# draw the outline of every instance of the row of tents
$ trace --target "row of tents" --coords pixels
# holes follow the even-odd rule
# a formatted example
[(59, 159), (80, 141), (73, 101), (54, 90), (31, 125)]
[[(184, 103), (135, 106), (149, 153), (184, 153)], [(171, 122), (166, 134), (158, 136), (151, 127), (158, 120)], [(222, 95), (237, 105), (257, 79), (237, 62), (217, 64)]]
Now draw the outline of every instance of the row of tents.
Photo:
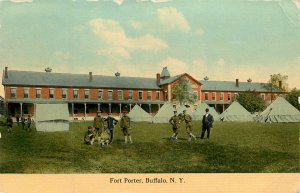
[(139, 105), (135, 105), (128, 115), (132, 121), (136, 122), (140, 122), (142, 121), (146, 122), (161, 123), (168, 123), (169, 119), (173, 116), (175, 109), (178, 113), (182, 113), (185, 109), (188, 114), (192, 115), (193, 120), (201, 120), (207, 108), (209, 109), (209, 113), (213, 115), (214, 119), (217, 121), (226, 121), (249, 122), (255, 121), (258, 122), (265, 122), (269, 123), (280, 122), (300, 122), (300, 111), (298, 110), (283, 98), (279, 96), (275, 101), (268, 106), (262, 113), (254, 115), (249, 112), (241, 105), (236, 101), (231, 104), (222, 114), (218, 114), (213, 107), (209, 107), (206, 103), (202, 103), (194, 110), (185, 106), (181, 106), (176, 110), (171, 103), (166, 103), (162, 106), (154, 117), (153, 117), (142, 109)]
[[(203, 115), (205, 114), (205, 110), (208, 108), (210, 113), (216, 121), (226, 121), (249, 122), (253, 121), (262, 122), (274, 123), (275, 122), (300, 122), (300, 111), (294, 107), (282, 97), (279, 97), (271, 104), (260, 114), (255, 116), (250, 113), (241, 105), (237, 102), (233, 102), (222, 114), (218, 114), (213, 107), (209, 107), (206, 103), (200, 103), (196, 109), (185, 107), (187, 106), (180, 106), (177, 110), (171, 103), (166, 103), (162, 106), (154, 117), (142, 109), (139, 105), (135, 105), (129, 113), (128, 115), (133, 122), (143, 122), (164, 123), (168, 123), (169, 119), (174, 115), (174, 111), (175, 109), (178, 113), (182, 113), (184, 109), (192, 116), (193, 120), (202, 120)], [(37, 104), (36, 109), (35, 115), (35, 119), (36, 127), (37, 131), (69, 131), (69, 113), (67, 104)]]

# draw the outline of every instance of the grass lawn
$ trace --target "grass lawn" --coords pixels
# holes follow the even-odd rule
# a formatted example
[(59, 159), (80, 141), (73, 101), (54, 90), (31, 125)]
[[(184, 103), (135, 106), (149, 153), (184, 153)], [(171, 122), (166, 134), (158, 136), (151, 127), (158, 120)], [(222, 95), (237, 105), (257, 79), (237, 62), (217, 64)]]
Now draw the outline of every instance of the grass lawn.
[[(113, 144), (106, 148), (101, 148), (97, 146), (88, 146), (83, 143), (83, 136), (88, 125), (92, 125), (92, 122), (83, 122), (81, 123), (70, 123), (70, 132), (56, 132), (52, 133), (34, 132), (29, 133), (14, 125), (13, 134), (8, 134), (5, 127), (0, 128), (2, 135), (0, 142), (0, 173), (178, 173), (210, 173), (215, 172), (219, 173), (244, 172), (258, 173), (263, 172), (273, 172), (296, 173), (300, 172), (299, 124), (278, 124), (244, 123), (215, 122), (210, 140), (198, 140), (191, 143), (187, 141), (187, 136), (185, 129), (181, 129), (178, 142), (168, 140), (172, 133), (170, 125), (166, 124), (135, 123), (130, 131), (134, 143), (125, 145), (119, 125), (115, 129), (115, 138)], [(193, 122), (194, 134), (200, 136), (200, 122)]]

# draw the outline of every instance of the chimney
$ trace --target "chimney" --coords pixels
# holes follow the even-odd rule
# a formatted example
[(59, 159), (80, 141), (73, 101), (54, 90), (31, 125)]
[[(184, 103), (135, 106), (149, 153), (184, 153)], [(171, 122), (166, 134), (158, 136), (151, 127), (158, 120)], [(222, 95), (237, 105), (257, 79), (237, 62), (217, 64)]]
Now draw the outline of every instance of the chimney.
[(115, 75), (116, 77), (120, 77), (120, 73), (118, 72), (116, 72)]
[(89, 72), (89, 81), (92, 81), (93, 76), (92, 78), (92, 72)]
[(279, 80), (279, 88), (282, 89), (282, 82), (283, 81)]
[(5, 67), (5, 73), (4, 71), (5, 79), (9, 78), (8, 77), (8, 67)]
[(156, 75), (156, 82), (158, 86), (160, 83), (160, 74), (158, 72)]
[(239, 87), (239, 79), (236, 79), (236, 87)]

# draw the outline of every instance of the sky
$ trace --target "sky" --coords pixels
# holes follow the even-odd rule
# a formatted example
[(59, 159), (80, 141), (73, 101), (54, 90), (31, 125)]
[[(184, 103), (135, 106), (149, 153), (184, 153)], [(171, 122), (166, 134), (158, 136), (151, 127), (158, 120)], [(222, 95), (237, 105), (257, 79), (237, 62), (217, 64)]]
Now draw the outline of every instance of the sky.
[[(288, 76), (288, 83), (290, 88), (296, 87), (300, 88), (300, 20), (300, 0), (158, 0), (0, 0), (0, 70), (6, 66), (11, 70), (43, 71), (47, 67), (53, 68), (52, 72), (80, 73), (87, 74), (91, 71), (95, 74), (104, 75), (112, 75), (116, 72), (120, 72), (122, 76), (147, 77), (156, 77), (156, 73), (160, 73), (165, 65), (172, 75), (187, 73), (200, 80), (207, 76), (212, 80), (234, 81), (237, 77), (241, 81), (246, 81), (249, 77), (255, 82), (268, 82), (271, 74), (280, 73)], [(0, 88), (0, 95), (3, 96), (3, 87)]]

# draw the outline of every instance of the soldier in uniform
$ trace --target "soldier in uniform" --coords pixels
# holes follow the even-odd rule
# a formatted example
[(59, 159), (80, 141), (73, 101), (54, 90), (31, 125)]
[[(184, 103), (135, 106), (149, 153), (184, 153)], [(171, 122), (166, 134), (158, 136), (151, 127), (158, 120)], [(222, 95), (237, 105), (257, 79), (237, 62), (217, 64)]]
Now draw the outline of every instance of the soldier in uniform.
[(16, 120), (18, 127), (19, 125), (20, 116), (18, 115), (16, 115)]
[(207, 113), (203, 116), (202, 123), (202, 130), (201, 139), (203, 139), (206, 131), (207, 131), (207, 137), (209, 140), (210, 134), (210, 129), (212, 128), (214, 120), (213, 116), (210, 113), (209, 115), (209, 110), (207, 107), (206, 112)]
[(6, 122), (8, 133), (11, 133), (12, 131), (13, 120), (10, 114), (7, 118)]
[(95, 137), (96, 135), (92, 126), (89, 126), (87, 131), (85, 132), (84, 139), (85, 144), (89, 145), (93, 145), (93, 143), (95, 139)]
[(30, 128), (32, 120), (31, 119), (30, 115), (28, 115), (27, 120), (27, 131), (31, 132), (31, 126)]
[(174, 111), (174, 116), (171, 117), (169, 121), (170, 125), (171, 124), (173, 128), (173, 135), (171, 137), (172, 140), (177, 140), (177, 136), (180, 128), (180, 117), (177, 115), (177, 111)]
[(94, 123), (93, 125), (96, 130), (96, 132), (98, 136), (98, 142), (100, 146), (101, 140), (101, 134), (104, 129), (104, 122), (102, 118), (100, 112), (101, 114), (101, 111), (97, 111), (97, 114), (94, 119)]
[(127, 144), (127, 136), (129, 139), (130, 143), (132, 143), (131, 135), (130, 134), (128, 130), (130, 127), (130, 119), (127, 115), (127, 112), (125, 111), (124, 110), (122, 118), (120, 120), (120, 126), (122, 129), (124, 136), (125, 140), (125, 144)]
[(191, 121), (192, 123), (192, 118), (188, 113), (187, 115), (186, 110), (183, 111), (183, 117), (182, 115), (184, 122), (185, 120), (186, 126), (186, 131), (189, 136), (189, 139), (187, 140), (191, 141), (192, 139), (194, 140), (197, 138), (195, 137), (197, 136), (193, 135), (192, 130), (192, 126)]
[(22, 129), (25, 129), (25, 118), (23, 114), (21, 117), (21, 121)]
[(114, 126), (118, 123), (118, 119), (117, 121), (113, 116), (112, 118), (111, 113), (109, 113), (107, 118), (104, 120), (107, 122), (107, 126), (110, 136), (110, 143), (112, 143), (113, 138), (113, 134)]

